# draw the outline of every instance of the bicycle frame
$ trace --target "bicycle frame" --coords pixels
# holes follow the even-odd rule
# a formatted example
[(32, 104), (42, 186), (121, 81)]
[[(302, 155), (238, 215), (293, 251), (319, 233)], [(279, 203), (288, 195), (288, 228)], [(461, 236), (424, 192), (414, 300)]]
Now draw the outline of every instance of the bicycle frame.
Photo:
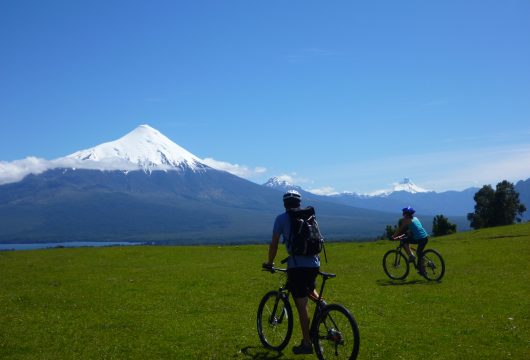
[(387, 251), (383, 257), (383, 266), (384, 270), (389, 277), (394, 280), (403, 280), (408, 275), (409, 271), (410, 263), (412, 263), (413, 267), (424, 277), (428, 280), (432, 281), (434, 280), (439, 281), (443, 276), (445, 272), (445, 264), (442, 255), (434, 249), (430, 248), (424, 248), (419, 255), (417, 249), (418, 248), (409, 246), (409, 248), (416, 256), (412, 262), (406, 251), (403, 251), (405, 243), (407, 243), (407, 236), (399, 236), (393, 239), (395, 240), (399, 240), (399, 244), (395, 249)]
[[(408, 254), (404, 249), (404, 244), (407, 237), (402, 237), (399, 241), (399, 243), (395, 250), (401, 253), (408, 259), (409, 255)], [(409, 249), (414, 253), (416, 257), (413, 262), (412, 262), (416, 270), (417, 269), (418, 269), (419, 256), (417, 256), (417, 251), (416, 247), (413, 247), (409, 245)]]
[[(310, 327), (310, 332), (313, 334), (316, 329), (314, 328), (318, 322), (318, 318), (322, 309), (326, 304), (323, 300), (323, 294), (326, 282), (329, 279), (336, 277), (336, 275), (331, 273), (327, 273), (319, 271), (318, 275), (322, 277), (322, 282), (320, 286), (319, 296), (316, 299), (310, 296), (309, 295), (309, 299), (315, 303), (315, 309), (311, 320)], [(280, 285), (278, 289), (279, 296), (289, 299), (290, 292), (288, 288), (286, 283)], [(278, 272), (287, 273), (287, 269), (278, 268), (274, 268), (269, 272)], [(273, 313), (275, 313), (279, 302), (276, 301)], [(284, 313), (278, 321), (282, 322)]]
[[(322, 282), (320, 288), (319, 295), (316, 299), (310, 296), (308, 297), (317, 304), (322, 304), (323, 300), (323, 294), (325, 286), (326, 280), (336, 277), (336, 274), (326, 273), (319, 271), (318, 275), (322, 277)], [(286, 283), (280, 285), (278, 289), (279, 293), (284, 295), (288, 297), (290, 293)], [(279, 268), (274, 268), (270, 270), (263, 270), (268, 271), (272, 273), (277, 272), (287, 273), (287, 269)]]

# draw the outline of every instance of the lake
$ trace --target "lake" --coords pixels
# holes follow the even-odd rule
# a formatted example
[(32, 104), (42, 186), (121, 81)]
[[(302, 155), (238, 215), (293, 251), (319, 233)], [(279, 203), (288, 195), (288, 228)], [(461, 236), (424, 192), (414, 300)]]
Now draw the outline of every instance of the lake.
[(148, 244), (141, 242), (63, 242), (61, 243), (36, 243), (14, 244), (0, 244), (0, 251), (5, 250), (29, 250), (51, 248), (59, 248), (66, 247), (70, 248), (77, 247), (91, 247), (114, 246), (123, 246), (144, 245)]

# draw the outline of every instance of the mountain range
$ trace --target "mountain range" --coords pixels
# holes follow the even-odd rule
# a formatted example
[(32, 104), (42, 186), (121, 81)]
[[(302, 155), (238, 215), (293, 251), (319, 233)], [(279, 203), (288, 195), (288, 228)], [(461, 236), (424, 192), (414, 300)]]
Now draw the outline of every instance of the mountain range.
[[(0, 243), (85, 241), (146, 241), (180, 243), (184, 244), (195, 243), (262, 242), (270, 239), (274, 217), (283, 210), (281, 198), (282, 193), (275, 189), (259, 185), (226, 172), (208, 166), (198, 158), (185, 150), (151, 127), (144, 124), (118, 140), (77, 152), (52, 162), (54, 167), (38, 173), (25, 176), (22, 180), (0, 185)], [(361, 209), (317, 199), (313, 204), (317, 209), (321, 226), (329, 239), (368, 238), (382, 231), (387, 223), (395, 222), (394, 215), (367, 209)]]
[[(409, 179), (400, 184), (399, 190), (373, 196), (346, 194), (320, 196), (273, 178), (263, 185), (256, 184), (224, 171), (213, 168), (148, 125), (141, 125), (118, 140), (106, 143), (48, 162), (42, 171), (27, 175), (20, 180), (0, 185), (0, 243), (91, 241), (130, 241), (187, 244), (264, 242), (270, 240), (272, 224), (276, 215), (283, 211), (281, 196), (286, 188), (298, 188), (303, 196), (303, 204), (312, 204), (316, 209), (321, 229), (328, 240), (353, 240), (372, 239), (381, 235), (388, 224), (395, 224), (403, 205), (414, 204), (424, 217), (424, 224), (429, 229), (434, 215), (443, 213), (462, 230), (470, 228), (464, 215), (473, 210), (473, 195), (476, 189), (469, 189), (463, 192), (433, 193), (417, 187)], [(527, 179), (521, 186), (526, 194), (530, 193)]]
[[(306, 197), (323, 200), (354, 207), (393, 213), (399, 213), (401, 208), (412, 204), (419, 214), (434, 215), (443, 215), (454, 220), (460, 230), (469, 230), (467, 220), (463, 221), (467, 214), (474, 211), (475, 202), (474, 195), (481, 188), (471, 187), (461, 191), (454, 191), (436, 192), (423, 189), (415, 184), (408, 178), (394, 185), (393, 189), (369, 195), (350, 193), (343, 193), (323, 196), (309, 193), (300, 187), (281, 180), (277, 178), (272, 178), (262, 185), (280, 190), (295, 189), (303, 193)], [(518, 181), (515, 185), (515, 190), (520, 194), (520, 201), (530, 209), (530, 179)], [(530, 210), (523, 215), (523, 220), (530, 220)]]

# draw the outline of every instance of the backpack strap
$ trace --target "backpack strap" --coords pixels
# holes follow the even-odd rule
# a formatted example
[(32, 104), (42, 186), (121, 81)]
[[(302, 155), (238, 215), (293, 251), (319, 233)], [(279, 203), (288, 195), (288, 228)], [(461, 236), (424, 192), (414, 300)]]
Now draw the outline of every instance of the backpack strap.
[[(287, 213), (289, 214), (290, 224), (290, 230), (289, 237), (287, 243), (288, 247), (290, 248), (290, 252), (293, 252), (292, 245), (292, 239), (294, 231), (294, 226), (295, 211), (298, 209), (287, 209)], [(295, 264), (297, 266), (296, 257), (294, 254), (289, 254), (289, 257), (285, 259), (286, 261), (290, 257), (292, 257)]]

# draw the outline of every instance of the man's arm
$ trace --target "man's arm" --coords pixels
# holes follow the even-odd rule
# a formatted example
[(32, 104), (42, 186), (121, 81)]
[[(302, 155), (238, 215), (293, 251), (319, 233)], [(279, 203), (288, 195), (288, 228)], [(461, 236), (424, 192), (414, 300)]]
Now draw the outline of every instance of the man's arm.
[(268, 259), (268, 264), (271, 265), (273, 264), (275, 258), (277, 253), (280, 236), (280, 234), (274, 234), (273, 233), (271, 242), (269, 246)]

